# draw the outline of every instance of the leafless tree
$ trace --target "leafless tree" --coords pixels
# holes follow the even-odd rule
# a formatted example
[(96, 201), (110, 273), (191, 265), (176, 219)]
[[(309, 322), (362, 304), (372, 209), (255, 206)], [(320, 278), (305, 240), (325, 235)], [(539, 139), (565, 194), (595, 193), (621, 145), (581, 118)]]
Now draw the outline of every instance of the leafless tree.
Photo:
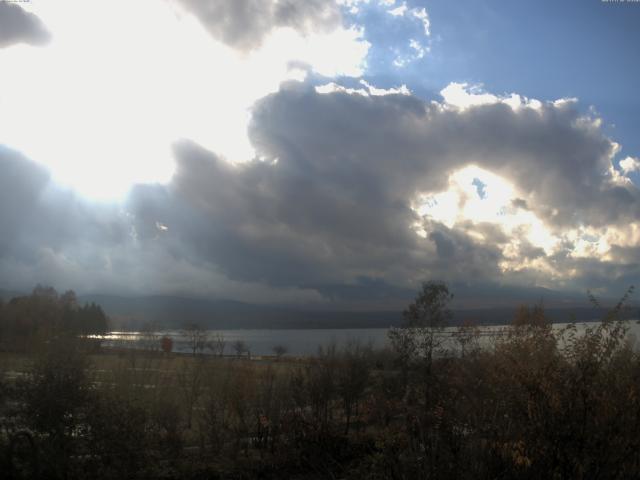
[(227, 343), (224, 336), (221, 332), (217, 332), (214, 336), (212, 340), (210, 340), (207, 344), (208, 349), (216, 356), (222, 357), (224, 355), (224, 351)]
[(233, 348), (235, 352), (237, 357), (241, 357), (243, 353), (248, 352), (248, 348), (246, 344), (243, 340), (239, 339), (233, 343)]
[(194, 356), (197, 354), (202, 353), (207, 344), (208, 334), (206, 330), (201, 326), (197, 324), (188, 324), (183, 328), (182, 333), (186, 337), (189, 348)]
[(288, 353), (288, 348), (284, 345), (278, 344), (280, 345), (275, 345), (272, 349), (273, 352), (276, 356), (278, 360), (283, 356)]

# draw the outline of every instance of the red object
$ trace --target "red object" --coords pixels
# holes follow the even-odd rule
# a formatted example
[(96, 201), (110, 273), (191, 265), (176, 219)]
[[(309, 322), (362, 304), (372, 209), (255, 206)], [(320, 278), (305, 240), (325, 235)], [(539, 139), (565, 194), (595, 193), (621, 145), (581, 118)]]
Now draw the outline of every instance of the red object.
[(165, 336), (160, 339), (161, 347), (162, 351), (166, 353), (171, 353), (173, 346), (173, 341), (170, 337), (166, 336)]

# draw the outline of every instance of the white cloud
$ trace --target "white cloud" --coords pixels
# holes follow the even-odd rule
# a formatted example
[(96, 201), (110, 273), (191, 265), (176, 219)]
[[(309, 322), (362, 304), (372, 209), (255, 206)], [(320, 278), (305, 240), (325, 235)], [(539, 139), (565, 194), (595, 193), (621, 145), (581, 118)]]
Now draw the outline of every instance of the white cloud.
[(396, 57), (393, 61), (393, 65), (399, 68), (401, 68), (407, 65), (408, 61), (407, 59), (400, 56), (398, 57)]
[(413, 16), (420, 20), (423, 25), (425, 35), (428, 37), (431, 35), (431, 24), (429, 16), (425, 8), (420, 9), (413, 9), (412, 12)]
[(355, 95), (369, 96), (368, 90), (362, 89), (347, 88), (334, 82), (331, 82), (326, 84), (315, 87), (315, 91), (320, 94), (327, 94), (339, 92)]
[(622, 160), (621, 160), (619, 164), (624, 174), (628, 174), (632, 172), (640, 171), (640, 159), (629, 156)]
[(410, 39), (409, 47), (416, 51), (415, 56), (416, 59), (420, 59), (424, 57), (427, 52), (429, 51), (429, 47), (423, 45), (418, 41), (414, 39)]
[[(336, 3), (346, 8), (352, 14), (359, 14), (360, 10), (362, 4), (367, 5), (370, 3), (370, 0), (336, 0)], [(386, 0), (381, 0), (384, 1)]]
[(494, 95), (487, 93), (480, 93), (478, 87), (469, 87), (469, 84), (453, 82), (439, 92), (446, 104), (452, 106), (462, 109), (465, 109), (474, 106), (492, 104), (498, 103), (499, 99)]
[(402, 68), (413, 62), (421, 59), (425, 57), (427, 53), (429, 53), (431, 49), (429, 45), (424, 45), (415, 39), (410, 39), (408, 45), (410, 49), (410, 53), (405, 54), (400, 53), (396, 50), (397, 57), (393, 60), (393, 65), (399, 68)]
[(401, 85), (400, 87), (387, 89), (375, 87), (362, 79), (358, 82), (366, 88), (348, 88), (333, 82), (318, 86), (315, 87), (315, 91), (320, 94), (327, 94), (341, 92), (353, 95), (359, 95), (367, 97), (370, 96), (401, 95), (411, 95), (411, 93), (405, 84)]
[(360, 83), (364, 85), (368, 90), (370, 95), (375, 96), (381, 96), (393, 94), (410, 95), (411, 93), (408, 88), (404, 84), (399, 87), (386, 89), (381, 88), (377, 88), (370, 84), (364, 80), (360, 80)]
[[(481, 85), (470, 85), (467, 83), (452, 82), (439, 92), (444, 100), (444, 106), (464, 110), (474, 106), (489, 105), (501, 103), (509, 106), (515, 111), (523, 108), (527, 108), (539, 111), (542, 107), (542, 102), (536, 99), (532, 99), (513, 93), (508, 95), (500, 96), (490, 93), (484, 91)], [(575, 99), (563, 99), (548, 102), (558, 108), (569, 108), (575, 103)], [(588, 120), (598, 122), (597, 118)], [(584, 118), (578, 121), (585, 121)]]
[(387, 13), (393, 16), (404, 16), (408, 9), (407, 5), (403, 2), (401, 5), (393, 9), (387, 11)]

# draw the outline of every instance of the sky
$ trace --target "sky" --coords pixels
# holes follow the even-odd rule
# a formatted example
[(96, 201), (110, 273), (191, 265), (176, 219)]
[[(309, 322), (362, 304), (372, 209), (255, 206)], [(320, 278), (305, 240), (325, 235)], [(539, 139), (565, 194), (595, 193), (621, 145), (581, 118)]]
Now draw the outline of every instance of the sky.
[(640, 97), (637, 92), (640, 2), (589, 0), (459, 0), (455, 2), (429, 0), (0, 0), (0, 290), (28, 290), (39, 283), (83, 293), (191, 296), (321, 308), (390, 309), (407, 302), (424, 280), (444, 281), (482, 307), (542, 289), (568, 295), (620, 296), (640, 279)]

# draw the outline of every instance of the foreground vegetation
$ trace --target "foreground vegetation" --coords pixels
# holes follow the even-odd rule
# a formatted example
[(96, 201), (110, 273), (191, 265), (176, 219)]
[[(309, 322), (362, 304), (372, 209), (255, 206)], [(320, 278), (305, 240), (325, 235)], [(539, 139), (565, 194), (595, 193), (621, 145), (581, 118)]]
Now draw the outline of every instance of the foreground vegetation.
[(552, 329), (541, 307), (520, 308), (507, 335), (495, 339), (491, 346), (481, 348), (475, 327), (460, 327), (455, 338), (459, 353), (453, 356), (439, 333), (451, 317), (446, 305), (451, 297), (445, 285), (427, 283), (405, 314), (406, 327), (390, 331), (392, 348), (380, 353), (357, 343), (321, 350), (315, 357), (296, 362), (285, 357), (259, 362), (195, 354), (190, 356), (130, 350), (118, 354), (96, 353), (94, 345), (62, 328), (30, 342), (27, 353), (3, 354), (0, 399), (2, 471), (16, 478), (108, 479), (113, 478), (318, 478), (373, 479), (640, 478), (640, 356), (634, 351), (619, 316), (627, 296), (601, 321), (579, 335), (573, 325), (559, 332)]

